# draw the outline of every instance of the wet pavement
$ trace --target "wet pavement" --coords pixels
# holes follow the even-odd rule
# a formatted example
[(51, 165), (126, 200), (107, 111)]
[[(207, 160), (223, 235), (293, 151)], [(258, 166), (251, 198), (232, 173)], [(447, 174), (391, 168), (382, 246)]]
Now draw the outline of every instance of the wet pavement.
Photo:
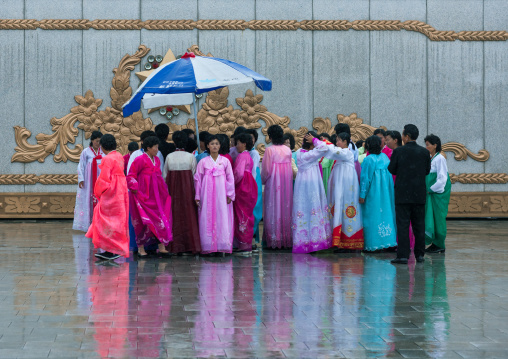
[(427, 255), (423, 264), (410, 261), (409, 265), (392, 265), (389, 261), (394, 255), (390, 253), (294, 255), (288, 252), (268, 251), (248, 257), (205, 258), (197, 257), (175, 257), (171, 259), (119, 260), (114, 263), (96, 261), (90, 241), (82, 234), (71, 230), (72, 222), (13, 223), (0, 222), (0, 358), (88, 357), (149, 358), (167, 357), (302, 358), (508, 358), (508, 221), (450, 221), (447, 254)]

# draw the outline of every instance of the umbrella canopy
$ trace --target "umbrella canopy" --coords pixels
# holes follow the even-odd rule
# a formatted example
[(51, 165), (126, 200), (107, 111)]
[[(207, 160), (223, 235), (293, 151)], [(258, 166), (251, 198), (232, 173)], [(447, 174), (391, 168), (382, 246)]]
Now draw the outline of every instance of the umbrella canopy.
[(147, 98), (153, 94), (179, 94), (190, 93), (197, 94), (207, 92), (230, 85), (243, 83), (254, 82), (259, 89), (266, 91), (270, 91), (273, 83), (268, 79), (244, 66), (228, 60), (212, 57), (208, 57), (196, 56), (192, 53), (186, 53), (179, 59), (161, 66), (148, 77), (140, 86), (128, 102), (123, 105), (123, 116), (128, 117), (133, 113), (140, 110), (142, 98)]

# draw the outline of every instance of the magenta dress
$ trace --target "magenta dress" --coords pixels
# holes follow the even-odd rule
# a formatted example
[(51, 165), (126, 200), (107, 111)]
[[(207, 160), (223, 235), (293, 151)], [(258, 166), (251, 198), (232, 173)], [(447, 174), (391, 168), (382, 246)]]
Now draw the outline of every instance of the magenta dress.
[[(127, 184), (129, 189), (130, 205), (130, 212), (132, 223), (136, 236), (136, 241), (138, 246), (154, 243), (158, 241), (166, 246), (173, 240), (172, 228), (171, 198), (169, 195), (167, 186), (162, 176), (160, 168), (160, 161), (157, 156), (153, 160), (145, 153), (135, 159), (130, 167), (127, 179)], [(138, 191), (134, 195), (132, 191)]]
[(216, 161), (210, 156), (204, 158), (199, 162), (194, 176), (195, 192), (195, 200), (200, 200), (200, 206), (198, 216), (201, 246), (203, 254), (218, 252), (230, 253), (232, 252), (234, 228), (233, 203), (227, 204), (228, 196), (233, 202), (235, 199), (235, 185), (233, 173), (229, 160), (225, 157), (219, 155)]
[(234, 221), (235, 225), (234, 232), (234, 246), (242, 251), (250, 251), (252, 248), (252, 242), (254, 234), (254, 210), (257, 200), (257, 185), (252, 173), (254, 164), (249, 151), (244, 151), (237, 156), (233, 169), (235, 184), (236, 198), (234, 204)]
[(293, 174), (291, 165), (292, 153), (288, 147), (283, 145), (273, 145), (266, 148), (262, 162), (261, 178), (262, 182), (265, 186), (264, 195), (264, 212), (263, 219), (264, 223), (263, 240), (264, 246), (268, 248), (292, 248), (292, 236), (291, 221), (293, 194)]

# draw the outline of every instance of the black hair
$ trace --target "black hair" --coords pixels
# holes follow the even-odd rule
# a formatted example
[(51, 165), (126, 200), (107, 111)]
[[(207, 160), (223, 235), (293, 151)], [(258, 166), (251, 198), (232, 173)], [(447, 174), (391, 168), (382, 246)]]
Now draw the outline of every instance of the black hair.
[(116, 150), (117, 146), (116, 140), (114, 136), (110, 134), (104, 134), (100, 139), (100, 144), (102, 148), (106, 151), (111, 151)]
[[(311, 142), (307, 142), (305, 138), (304, 139), (302, 145), (302, 149), (309, 150), (312, 144)], [(308, 134), (310, 134), (316, 138), (318, 138), (318, 137), (317, 133), (314, 131), (309, 131)], [(322, 134), (318, 136), (321, 137)]]
[(334, 133), (331, 137), (330, 141), (335, 147), (336, 145), (337, 139), (337, 135), (335, 134)]
[(165, 141), (166, 141), (169, 135), (170, 131), (169, 126), (163, 123), (158, 125), (154, 128), (156, 135), (160, 140)]
[(405, 135), (409, 136), (411, 140), (417, 140), (419, 135), (419, 131), (416, 125), (410, 124), (408, 124), (404, 126), (403, 135)]
[(382, 134), (383, 138), (384, 137), (388, 134), (387, 133), (384, 129), (380, 128), (379, 128), (375, 130), (374, 129), (373, 135)]
[(176, 145), (173, 143), (168, 143), (168, 154), (172, 153), (176, 151)]
[(364, 145), (364, 141), (362, 140), (358, 140), (355, 144), (357, 148), (359, 148), (363, 146)]
[(290, 149), (293, 151), (295, 147), (295, 140), (293, 135), (289, 133), (285, 133), (283, 137), (283, 142), (284, 142), (289, 139), (290, 143)]
[(189, 137), (182, 131), (175, 131), (172, 135), (172, 141), (173, 141), (176, 148), (184, 148), (187, 142), (187, 140)]
[(139, 144), (137, 142), (133, 141), (128, 144), (128, 151), (133, 152), (139, 149)]
[(272, 125), (268, 128), (267, 133), (271, 141), (274, 145), (283, 145), (284, 143), (284, 138), (283, 140), (284, 133), (282, 127), (278, 125)]
[(439, 137), (433, 134), (427, 135), (424, 139), (425, 142), (428, 142), (433, 145), (437, 145), (436, 148), (436, 153), (439, 152), (441, 152), (442, 148), (441, 141)]
[[(205, 142), (206, 150), (209, 154), (210, 152), (208, 148), (208, 146), (213, 140), (217, 140), (221, 145), (221, 143), (220, 139), (218, 135), (211, 135), (211, 134), (207, 137), (207, 141)], [(219, 150), (220, 152), (220, 147)]]
[(184, 147), (185, 151), (189, 153), (193, 153), (198, 147), (197, 141), (189, 137)]
[[(328, 133), (324, 132), (322, 133), (317, 136), (314, 137), (319, 137), (320, 140), (323, 137), (327, 139), (329, 141), (331, 141), (331, 137)], [(313, 132), (315, 131), (311, 131), (309, 133)]]
[(365, 140), (366, 149), (370, 154), (380, 154), (381, 152), (381, 140), (377, 135), (373, 135), (369, 137)]
[(212, 135), (207, 131), (203, 131), (199, 133), (199, 138), (200, 142), (204, 142), (206, 146), (207, 141), (207, 138)]
[(192, 135), (195, 136), (195, 132), (191, 129), (187, 128), (188, 129), (183, 129), (182, 132), (184, 132), (189, 138), (191, 134)]
[(254, 136), (254, 143), (256, 143), (258, 139), (258, 132), (254, 129), (247, 129), (245, 132), (253, 136)]
[(336, 134), (338, 135), (340, 133), (346, 133), (350, 135), (351, 136), (350, 126), (348, 124), (344, 123), (338, 123), (335, 127), (334, 129)]
[(246, 145), (246, 150), (249, 151), (253, 149), (254, 143), (252, 137), (249, 133), (244, 132), (239, 134), (235, 137), (235, 141), (243, 143)]
[(246, 128), (242, 126), (238, 126), (234, 131), (233, 135), (232, 136), (233, 138), (237, 136), (242, 133), (243, 133), (247, 130)]
[(391, 137), (393, 140), (397, 140), (397, 144), (398, 146), (402, 146), (402, 140), (400, 132), (399, 132), (395, 130), (390, 130), (389, 132), (388, 130), (386, 135)]
[(93, 143), (92, 143), (95, 139), (102, 138), (103, 134), (99, 131), (93, 131), (90, 138), (90, 142), (89, 146), (92, 147)]
[(225, 134), (217, 134), (217, 136), (219, 139), (220, 145), (219, 154), (224, 155), (229, 154), (230, 150), (230, 141), (229, 137)]
[(157, 137), (154, 131), (149, 130), (147, 131), (143, 131), (140, 136), (140, 141), (143, 142), (146, 138), (154, 136), (155, 137)]
[(343, 141), (345, 141), (352, 145), (354, 150), (356, 148), (354, 144), (351, 140), (351, 136), (350, 134), (345, 132), (340, 132), (342, 133), (338, 133), (337, 136), (339, 138)]
[(145, 152), (147, 149), (160, 144), (160, 141), (158, 137), (154, 136), (148, 136), (150, 137), (146, 137), (143, 141), (142, 147)]

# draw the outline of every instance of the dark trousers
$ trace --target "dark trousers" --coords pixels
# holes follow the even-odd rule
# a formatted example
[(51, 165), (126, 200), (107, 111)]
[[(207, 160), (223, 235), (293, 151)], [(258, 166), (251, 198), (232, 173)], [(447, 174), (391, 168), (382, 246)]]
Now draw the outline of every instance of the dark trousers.
[(425, 204), (396, 204), (395, 206), (398, 241), (397, 258), (409, 258), (410, 251), (409, 230), (410, 222), (411, 224), (415, 238), (414, 257), (423, 256), (425, 252)]

